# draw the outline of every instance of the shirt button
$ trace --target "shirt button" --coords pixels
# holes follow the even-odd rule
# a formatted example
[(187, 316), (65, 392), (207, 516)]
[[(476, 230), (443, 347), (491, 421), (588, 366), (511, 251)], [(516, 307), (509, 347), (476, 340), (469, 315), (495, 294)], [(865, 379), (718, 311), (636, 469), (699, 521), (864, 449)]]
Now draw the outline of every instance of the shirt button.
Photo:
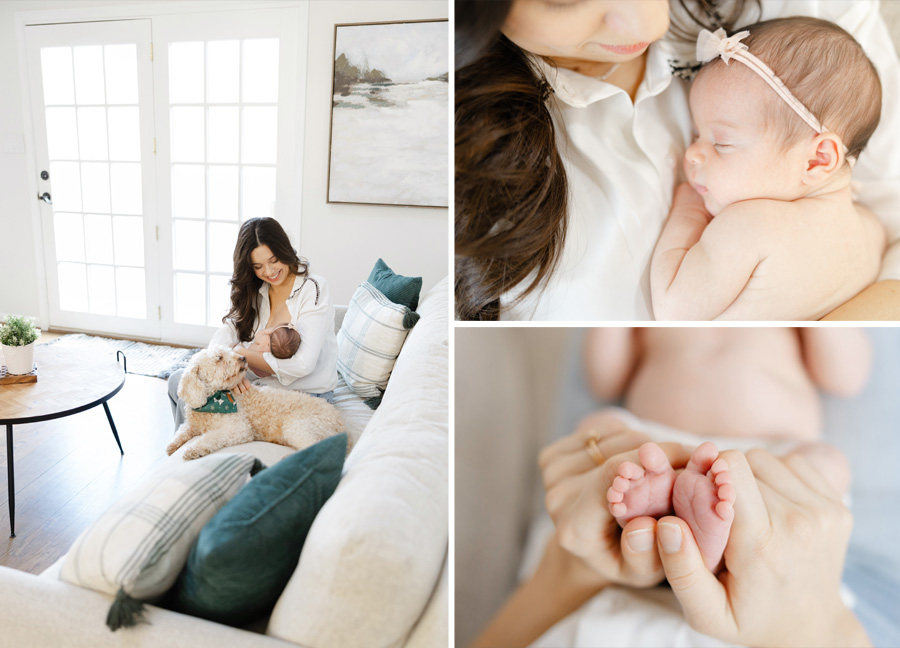
[(666, 162), (669, 166), (674, 167), (676, 166), (676, 159), (674, 155), (670, 154), (666, 156)]

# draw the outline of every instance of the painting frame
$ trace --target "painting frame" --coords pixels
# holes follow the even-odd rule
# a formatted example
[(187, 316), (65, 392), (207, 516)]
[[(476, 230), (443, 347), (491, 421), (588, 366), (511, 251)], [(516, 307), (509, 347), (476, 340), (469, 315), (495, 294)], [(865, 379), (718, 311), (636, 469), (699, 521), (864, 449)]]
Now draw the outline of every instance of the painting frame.
[[(445, 18), (397, 20), (335, 24), (333, 40), (329, 134), (326, 200), (327, 204), (349, 204), (440, 209), (449, 209), (450, 184), (449, 179), (449, 20)], [(354, 108), (354, 128), (360, 128), (368, 122), (377, 125), (392, 104), (391, 86), (419, 86), (421, 91), (430, 94), (423, 103), (420, 92), (416, 106), (439, 102), (432, 106), (431, 116), (437, 115), (430, 150), (416, 151), (416, 139), (401, 140), (406, 155), (419, 155), (420, 159), (407, 161), (416, 165), (409, 172), (413, 174), (430, 167), (425, 162), (434, 161), (440, 173), (430, 174), (433, 183), (410, 183), (404, 197), (402, 183), (383, 182), (377, 185), (357, 182), (363, 170), (355, 167), (360, 138), (347, 142), (353, 129), (340, 130), (348, 123), (347, 108)], [(347, 35), (352, 28), (413, 27), (443, 23), (446, 30), (446, 46), (441, 53), (446, 71), (413, 83), (392, 80), (374, 65), (369, 69), (368, 55), (364, 56), (363, 79), (358, 79), (360, 70), (341, 49), (341, 29)], [(367, 88), (375, 96), (367, 99), (382, 104), (366, 111), (368, 102), (361, 100), (362, 93), (356, 88)], [(370, 146), (369, 165), (376, 165), (379, 149)], [(340, 97), (349, 97), (358, 103), (345, 106)], [(438, 156), (433, 144), (439, 139), (443, 148)], [(358, 80), (348, 84), (348, 67)], [(397, 104), (397, 111), (414, 104), (411, 100), (408, 104)], [(393, 162), (392, 152), (385, 148), (383, 152)], [(429, 195), (409, 196), (409, 190)], [(396, 197), (385, 198), (396, 187)], [(392, 165), (380, 165), (379, 171)], [(380, 99), (386, 94), (387, 100)]]

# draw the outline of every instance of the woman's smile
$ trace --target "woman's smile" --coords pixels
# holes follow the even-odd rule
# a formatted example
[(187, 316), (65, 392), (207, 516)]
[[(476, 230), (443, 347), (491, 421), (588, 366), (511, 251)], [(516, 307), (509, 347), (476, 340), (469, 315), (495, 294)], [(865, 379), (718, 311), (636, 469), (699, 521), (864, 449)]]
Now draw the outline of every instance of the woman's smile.
[(596, 43), (599, 47), (612, 52), (625, 55), (636, 54), (644, 50), (649, 46), (649, 42), (642, 42), (629, 45), (615, 45)]

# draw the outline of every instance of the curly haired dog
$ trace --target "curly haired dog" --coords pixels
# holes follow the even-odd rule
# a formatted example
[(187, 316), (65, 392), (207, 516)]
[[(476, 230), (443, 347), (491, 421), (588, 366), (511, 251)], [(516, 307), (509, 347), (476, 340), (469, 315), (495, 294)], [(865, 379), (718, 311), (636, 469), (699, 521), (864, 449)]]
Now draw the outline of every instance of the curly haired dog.
[(179, 383), (178, 395), (186, 404), (186, 421), (179, 428), (174, 439), (165, 449), (169, 455), (194, 438), (184, 453), (184, 459), (195, 459), (225, 447), (258, 440), (280, 444), (300, 450), (308, 447), (323, 439), (344, 431), (344, 425), (338, 410), (325, 400), (297, 391), (258, 386), (241, 395), (230, 390), (240, 384), (248, 367), (246, 358), (223, 346), (214, 345), (193, 356)]

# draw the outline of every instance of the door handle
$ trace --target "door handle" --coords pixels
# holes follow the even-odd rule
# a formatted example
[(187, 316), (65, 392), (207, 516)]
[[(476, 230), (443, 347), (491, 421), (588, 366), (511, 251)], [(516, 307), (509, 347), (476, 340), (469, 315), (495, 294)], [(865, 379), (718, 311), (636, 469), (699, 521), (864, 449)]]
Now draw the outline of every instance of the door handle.
[(52, 201), (51, 196), (48, 192), (44, 192), (43, 194), (38, 194), (38, 199), (48, 204), (52, 205)]

